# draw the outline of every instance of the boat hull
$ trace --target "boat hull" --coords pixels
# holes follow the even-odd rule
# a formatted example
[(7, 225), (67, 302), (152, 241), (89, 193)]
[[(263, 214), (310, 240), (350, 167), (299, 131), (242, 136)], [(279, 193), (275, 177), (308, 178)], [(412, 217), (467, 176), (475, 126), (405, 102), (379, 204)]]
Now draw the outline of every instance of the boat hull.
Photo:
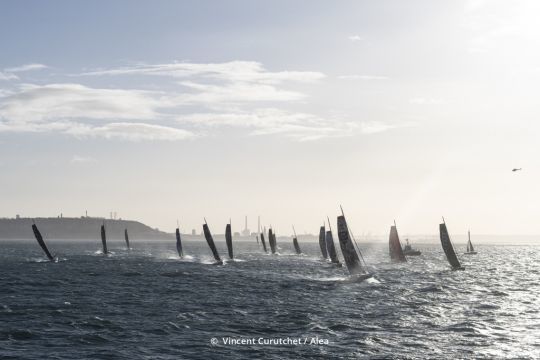
[(350, 279), (352, 283), (353, 282), (361, 282), (373, 277), (373, 274), (371, 273), (366, 273), (368, 274), (363, 274), (351, 275)]
[(473, 252), (468, 252), (462, 253), (465, 255), (475, 255), (478, 253), (475, 251), (471, 251)]
[(411, 250), (413, 251), (404, 251), (404, 255), (407, 256), (419, 256), (421, 255), (421, 251), (415, 250)]

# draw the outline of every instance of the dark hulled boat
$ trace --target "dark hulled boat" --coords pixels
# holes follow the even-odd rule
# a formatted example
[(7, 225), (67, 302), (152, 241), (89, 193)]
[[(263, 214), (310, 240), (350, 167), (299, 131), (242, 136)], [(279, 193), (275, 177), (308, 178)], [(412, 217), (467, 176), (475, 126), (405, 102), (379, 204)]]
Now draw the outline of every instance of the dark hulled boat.
[(345, 263), (350, 274), (359, 280), (363, 280), (372, 277), (374, 274), (369, 273), (360, 259), (356, 250), (344, 215), (342, 210), (342, 215), (337, 217), (338, 236)]
[(393, 262), (405, 262), (407, 261), (400, 242), (395, 221), (393, 226), (391, 226), (389, 238), (389, 251), (390, 257)]
[(448, 261), (452, 267), (453, 270), (462, 270), (464, 269), (461, 265), (453, 246), (443, 217), (443, 223), (441, 223), (439, 227), (440, 231), (440, 238), (442, 246)]
[(225, 234), (226, 243), (228, 251), (229, 258), (232, 260), (234, 256), (233, 257), (233, 253), (232, 236), (231, 223), (230, 223), (226, 225)]
[(417, 256), (421, 255), (421, 251), (414, 249), (411, 246), (408, 239), (406, 239), (406, 244), (403, 249), (403, 251), (404, 255), (409, 256)]
[(319, 238), (319, 244), (321, 252), (323, 259), (328, 259), (328, 254), (326, 244), (325, 236), (326, 234), (325, 227), (324, 225), (320, 227)]
[(203, 232), (206, 240), (211, 250), (214, 257), (215, 261), (214, 265), (220, 265), (224, 264), (220, 257), (216, 247), (211, 233), (205, 219), (205, 223), (203, 225)]
[(55, 261), (55, 259), (51, 254), (47, 247), (41, 234), (35, 223), (32, 226), (32, 228), (33, 232), (38, 243), (42, 249), (49, 260), (53, 262)]

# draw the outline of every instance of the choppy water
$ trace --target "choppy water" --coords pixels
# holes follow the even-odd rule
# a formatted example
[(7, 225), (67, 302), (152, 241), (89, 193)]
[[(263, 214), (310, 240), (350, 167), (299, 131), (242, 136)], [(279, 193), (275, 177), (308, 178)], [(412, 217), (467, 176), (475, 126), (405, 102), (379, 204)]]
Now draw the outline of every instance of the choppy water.
[[(409, 258), (409, 263), (396, 265), (389, 262), (386, 243), (363, 246), (367, 262), (375, 273), (375, 280), (359, 283), (347, 281), (346, 271), (323, 263), (318, 259), (317, 244), (301, 244), (306, 256), (292, 256), (292, 244), (281, 243), (281, 256), (262, 255), (256, 244), (236, 243), (237, 262), (229, 262), (222, 266), (212, 266), (210, 253), (204, 242), (187, 242), (184, 250), (193, 256), (181, 261), (175, 255), (174, 242), (132, 243), (134, 250), (128, 253), (119, 242), (110, 244), (113, 255), (105, 257), (98, 253), (99, 241), (71, 243), (49, 241), (49, 247), (62, 258), (58, 263), (43, 262), (41, 251), (34, 242), (0, 242), (0, 359), (133, 359), (346, 358), (540, 358), (540, 257), (536, 246), (477, 246), (479, 254), (475, 256), (460, 256), (466, 271), (451, 271), (438, 244), (419, 246), (424, 256)], [(317, 337), (328, 345), (223, 345), (223, 337), (266, 339), (300, 338), (302, 342)], [(211, 345), (210, 338), (218, 338), (218, 346)], [(224, 243), (218, 243), (221, 253), (225, 254)]]

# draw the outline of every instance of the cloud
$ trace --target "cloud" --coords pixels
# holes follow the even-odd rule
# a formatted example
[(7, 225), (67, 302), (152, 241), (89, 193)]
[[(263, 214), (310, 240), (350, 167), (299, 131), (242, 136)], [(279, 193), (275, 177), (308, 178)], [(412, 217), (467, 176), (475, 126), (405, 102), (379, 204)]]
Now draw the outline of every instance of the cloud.
[(184, 62), (149, 65), (143, 64), (110, 69), (105, 69), (82, 73), (83, 76), (124, 75), (143, 75), (166, 76), (176, 78), (186, 78), (195, 77), (211, 79), (232, 82), (255, 82), (269, 84), (278, 84), (286, 81), (311, 82), (319, 80), (325, 77), (323, 73), (311, 71), (283, 71), (275, 72), (267, 71), (261, 63), (253, 61), (231, 61), (222, 63), (196, 63)]
[(90, 163), (96, 163), (97, 161), (95, 158), (91, 157), (77, 155), (73, 155), (70, 161), (70, 162), (75, 164)]
[(190, 123), (198, 127), (217, 127), (224, 126), (250, 129), (248, 135), (275, 135), (280, 134), (301, 141), (313, 140), (330, 137), (337, 137), (348, 136), (352, 134), (351, 128), (355, 125), (349, 123), (345, 123), (335, 120), (324, 119), (312, 114), (297, 112), (291, 112), (273, 108), (262, 108), (247, 112), (215, 113), (201, 113), (182, 116), (177, 120), (181, 123)]
[(156, 110), (160, 105), (160, 93), (137, 90), (103, 89), (92, 88), (77, 84), (65, 83), (63, 84), (35, 85), (22, 85), (17, 92), (8, 95), (0, 99), (0, 119), (6, 119), (12, 122), (40, 122), (49, 120), (74, 119), (78, 118), (95, 119), (151, 119), (157, 116)]
[(174, 141), (194, 138), (196, 135), (190, 131), (172, 127), (143, 123), (136, 123), (122, 122), (120, 123), (111, 123), (101, 126), (91, 126), (82, 124), (78, 124), (67, 130), (66, 133), (82, 138), (93, 137), (99, 137), (107, 139), (116, 139), (128, 141)]
[(17, 80), (18, 78), (17, 76), (11, 73), (7, 72), (0, 72), (0, 81), (6, 81), (13, 80)]
[(223, 85), (205, 84), (190, 82), (183, 82), (180, 84), (197, 92), (179, 95), (176, 99), (179, 103), (189, 104), (196, 103), (214, 104), (219, 103), (231, 103), (268, 102), (279, 102), (294, 101), (303, 99), (307, 96), (298, 92), (279, 89), (273, 86), (262, 84), (245, 83), (240, 82)]
[(355, 80), (353, 79), (364, 80), (385, 80), (389, 79), (389, 78), (385, 76), (369, 75), (359, 75), (354, 74), (350, 75), (344, 75), (338, 76), (338, 79), (350, 79)]
[(160, 110), (176, 105), (160, 92), (154, 92), (138, 90), (108, 89), (91, 88), (78, 84), (64, 84), (32, 85), (26, 84), (20, 86), (18, 91), (7, 93), (4, 97), (0, 97), (0, 132), (54, 132), (84, 138), (90, 137), (131, 141), (156, 140), (172, 141), (188, 139), (195, 136), (191, 131), (177, 128), (142, 122), (135, 122), (131, 120), (140, 120), (161, 121), (166, 120), (168, 115)]
[(414, 98), (409, 99), (409, 103), (411, 104), (422, 105), (437, 105), (444, 104), (444, 100), (435, 98), (416, 97)]
[(356, 42), (361, 41), (364, 39), (361, 36), (357, 35), (351, 35), (347, 37), (349, 38), (348, 39), (353, 42)]
[(361, 134), (367, 135), (379, 133), (406, 126), (413, 126), (413, 124), (388, 124), (376, 121), (364, 122), (355, 122), (340, 118), (325, 118), (307, 113), (286, 111), (274, 108), (262, 108), (247, 112), (213, 113), (201, 113), (182, 116), (177, 119), (181, 123), (189, 123), (197, 127), (232, 127), (249, 129), (248, 135), (254, 136), (271, 135), (282, 135), (300, 141), (311, 141), (325, 138), (346, 137)]
[(39, 70), (44, 69), (49, 67), (45, 65), (37, 63), (34, 63), (30, 64), (26, 64), (21, 66), (8, 68), (4, 69), (5, 72), (12, 72), (10, 73), (18, 72), (22, 72), (35, 70)]

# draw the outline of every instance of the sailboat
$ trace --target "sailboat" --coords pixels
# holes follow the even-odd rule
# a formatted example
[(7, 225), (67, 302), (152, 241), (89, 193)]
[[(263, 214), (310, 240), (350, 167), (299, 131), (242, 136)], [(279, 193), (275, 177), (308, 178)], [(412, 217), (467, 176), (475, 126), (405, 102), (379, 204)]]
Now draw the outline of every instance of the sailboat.
[(214, 265), (223, 265), (223, 262), (220, 257), (216, 247), (211, 233), (207, 224), (206, 219), (204, 219), (205, 223), (203, 225), (203, 230), (205, 238), (211, 250), (214, 257), (215, 261)]
[(324, 260), (327, 260), (328, 258), (328, 254), (326, 244), (325, 236), (326, 232), (325, 230), (325, 226), (324, 225), (320, 227), (319, 240), (319, 244), (322, 256)]
[(270, 247), (271, 249), (271, 253), (274, 254), (276, 253), (276, 243), (275, 236), (273, 233), (272, 228), (269, 228), (268, 234)]
[(103, 252), (104, 255), (108, 254), (108, 252), (106, 238), (105, 222), (103, 222), (103, 224), (101, 226), (101, 238), (102, 242)]
[(264, 232), (267, 230), (264, 230), (260, 235), (262, 245), (265, 253), (269, 253), (268, 252), (264, 236)]
[(294, 226), (292, 226), (293, 228), (294, 237), (293, 238), (293, 245), (295, 249), (297, 255), (300, 255), (302, 253), (298, 242), (297, 237)]
[(407, 261), (400, 242), (395, 221), (394, 220), (394, 224), (395, 225), (391, 226), (389, 240), (389, 249), (390, 257), (393, 262), (405, 262)]
[(178, 254), (180, 258), (183, 258), (183, 250), (181, 241), (181, 237), (178, 220), (177, 222), (177, 227), (175, 231), (176, 239), (176, 246)]
[(342, 265), (339, 260), (337, 254), (334, 242), (329, 218), (327, 217), (329, 228), (329, 229), (326, 233), (325, 241), (329, 257), (330, 257), (332, 263), (336, 266), (341, 267)]
[(38, 243), (44, 252), (47, 257), (51, 262), (55, 262), (57, 259), (51, 255), (44, 241), (42, 236), (35, 223), (32, 226), (32, 228), (33, 232)]
[[(360, 250), (356, 251), (353, 241), (352, 235), (349, 230), (342, 207), (341, 209), (342, 215), (338, 216), (337, 218), (338, 236), (343, 256), (349, 273), (356, 279), (360, 281), (370, 278), (374, 275), (368, 272)], [(360, 259), (361, 256), (362, 262)]]
[(468, 234), (467, 251), (463, 254), (468, 255), (472, 255), (477, 254), (477, 251), (475, 251), (470, 238), (470, 231), (469, 229)]
[(439, 227), (440, 231), (440, 237), (442, 246), (445, 253), (448, 261), (452, 267), (453, 270), (462, 270), (464, 269), (461, 265), (459, 260), (456, 254), (448, 232), (445, 222), (443, 217), (443, 223), (441, 223)]
[(232, 239), (231, 220), (226, 226), (225, 235), (226, 243), (228, 251), (229, 258), (232, 260), (233, 258), (233, 252)]
[(128, 232), (127, 228), (126, 228), (124, 233), (126, 245), (127, 246), (127, 250), (131, 250), (130, 245), (129, 239)]

